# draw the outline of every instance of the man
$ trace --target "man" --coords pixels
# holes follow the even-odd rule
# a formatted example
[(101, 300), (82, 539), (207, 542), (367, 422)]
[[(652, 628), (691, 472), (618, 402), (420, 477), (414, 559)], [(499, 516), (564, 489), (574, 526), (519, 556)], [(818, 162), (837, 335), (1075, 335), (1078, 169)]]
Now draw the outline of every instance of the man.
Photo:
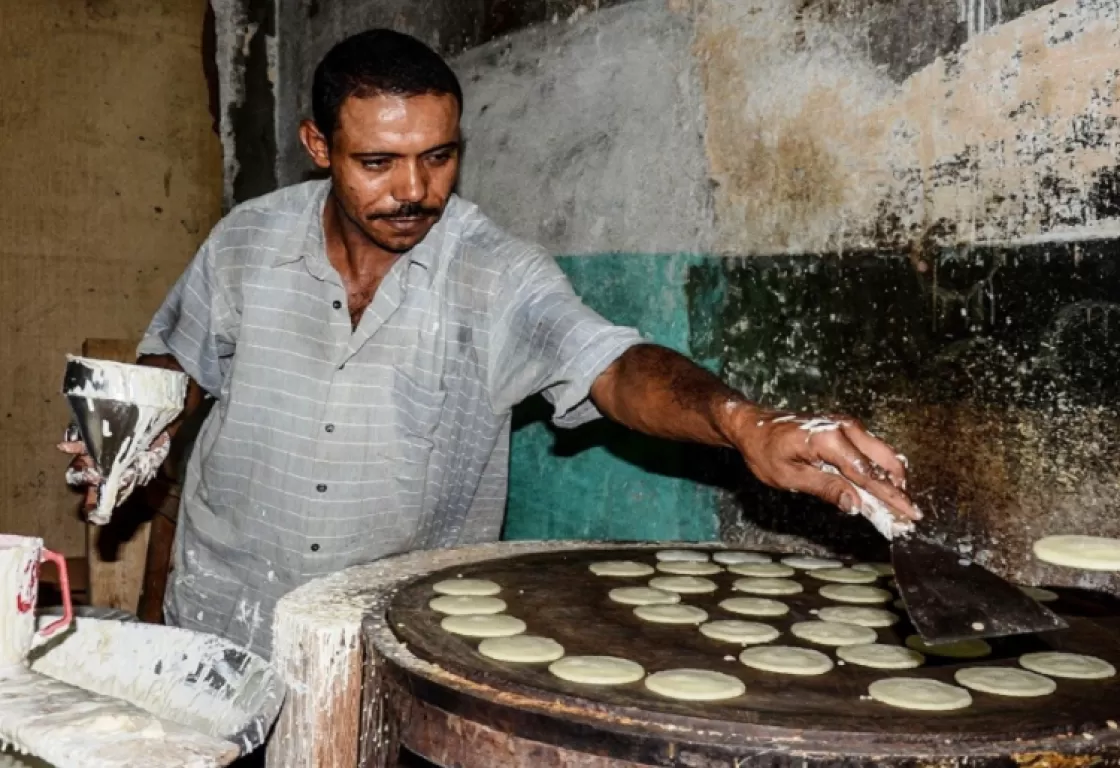
[(404, 551), (497, 539), (505, 510), (511, 408), (538, 391), (551, 402), (559, 426), (574, 426), (602, 414), (646, 434), (738, 449), (753, 472), (769, 485), (813, 494), (854, 513), (876, 504), (857, 487), (882, 500), (902, 522), (919, 517), (905, 494), (905, 471), (893, 451), (849, 418), (810, 421), (763, 410), (684, 357), (643, 341), (636, 331), (611, 325), (581, 303), (551, 257), (540, 248), (513, 238), (452, 192), (460, 165), (462, 93), (455, 76), (439, 56), (411, 37), (380, 29), (350, 37), (330, 51), (314, 73), (313, 119), (300, 124), (300, 138), (311, 158), (331, 179), (289, 187), (237, 207), (217, 225), (152, 322), (139, 349), (140, 363), (185, 371), (191, 379), (188, 412), (208, 393), (218, 400), (195, 443), (184, 485), (174, 569), (164, 607), (169, 623), (218, 634), (268, 656), (273, 606), (284, 593), (314, 577)]

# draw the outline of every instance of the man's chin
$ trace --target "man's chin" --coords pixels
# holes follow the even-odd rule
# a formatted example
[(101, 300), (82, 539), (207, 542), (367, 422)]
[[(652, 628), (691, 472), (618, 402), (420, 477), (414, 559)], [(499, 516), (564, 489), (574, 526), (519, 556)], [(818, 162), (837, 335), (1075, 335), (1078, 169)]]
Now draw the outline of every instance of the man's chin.
[(380, 233), (370, 233), (370, 237), (374, 244), (380, 248), (388, 252), (398, 254), (406, 253), (418, 245), (428, 233), (429, 229), (418, 235), (400, 236), (394, 236), (388, 237), (384, 236)]

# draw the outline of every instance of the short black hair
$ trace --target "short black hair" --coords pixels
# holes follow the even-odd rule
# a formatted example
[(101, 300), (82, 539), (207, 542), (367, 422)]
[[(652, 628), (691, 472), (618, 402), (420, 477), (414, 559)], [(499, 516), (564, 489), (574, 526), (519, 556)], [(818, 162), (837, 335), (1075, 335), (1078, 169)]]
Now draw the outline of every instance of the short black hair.
[(314, 123), (329, 142), (337, 126), (339, 111), (344, 101), (351, 96), (362, 98), (383, 94), (410, 96), (425, 94), (449, 94), (455, 96), (462, 114), (463, 97), (459, 80), (441, 56), (416, 38), (391, 30), (378, 28), (356, 34), (335, 45), (324, 57), (315, 70), (312, 88), (312, 108)]

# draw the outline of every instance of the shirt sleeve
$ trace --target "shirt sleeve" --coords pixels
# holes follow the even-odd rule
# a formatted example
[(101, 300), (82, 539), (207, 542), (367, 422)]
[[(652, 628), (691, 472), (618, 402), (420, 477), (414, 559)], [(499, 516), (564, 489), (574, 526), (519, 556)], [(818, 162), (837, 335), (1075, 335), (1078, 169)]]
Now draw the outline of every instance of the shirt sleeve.
[(532, 394), (542, 393), (554, 408), (553, 424), (563, 427), (572, 427), (602, 416), (589, 398), (591, 387), (597, 377), (629, 348), (645, 342), (636, 330), (614, 325), (583, 304), (552, 257), (541, 249), (532, 249), (499, 276), (490, 330), (489, 391), (495, 412), (503, 413)]
[(218, 397), (228, 364), (236, 346), (236, 316), (227, 297), (227, 292), (218, 280), (212, 245), (209, 241), (203, 245), (154, 316), (137, 351), (138, 355), (172, 354), (186, 373), (211, 395)]

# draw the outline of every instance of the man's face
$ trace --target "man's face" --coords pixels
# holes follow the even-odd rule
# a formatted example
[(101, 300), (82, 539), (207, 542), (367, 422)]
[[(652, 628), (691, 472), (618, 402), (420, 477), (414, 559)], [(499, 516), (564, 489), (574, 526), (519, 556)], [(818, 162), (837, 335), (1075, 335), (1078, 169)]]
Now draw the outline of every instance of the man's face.
[(416, 246), (437, 222), (455, 185), (458, 171), (460, 143), (458, 103), (453, 96), (426, 94), (409, 96), (387, 95), (347, 98), (340, 109), (336, 129), (329, 145), (311, 122), (301, 126), (301, 138), (317, 166), (330, 170), (334, 193), (344, 214), (377, 246), (389, 252), (402, 253)]

